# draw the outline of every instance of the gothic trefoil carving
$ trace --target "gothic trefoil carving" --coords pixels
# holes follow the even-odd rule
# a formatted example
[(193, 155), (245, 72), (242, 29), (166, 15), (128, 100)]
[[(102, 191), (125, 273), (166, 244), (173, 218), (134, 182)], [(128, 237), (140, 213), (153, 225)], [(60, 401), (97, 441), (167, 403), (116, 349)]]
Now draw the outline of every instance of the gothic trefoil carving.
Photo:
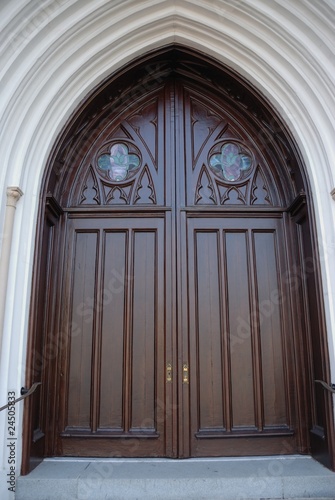
[(210, 176), (204, 164), (200, 172), (195, 192), (195, 205), (200, 204), (208, 204), (208, 203), (217, 205), (217, 199), (214, 186)]
[(108, 205), (113, 204), (129, 204), (130, 202), (131, 188), (129, 185), (128, 193), (127, 194), (126, 188), (119, 186), (114, 186), (106, 195), (105, 203)]
[(255, 162), (254, 156), (244, 145), (237, 142), (229, 141), (222, 144), (218, 144), (210, 150), (208, 157), (207, 164), (203, 164), (200, 169), (195, 187), (194, 204), (221, 205), (269, 205), (273, 206), (273, 202), (268, 183), (269, 181), (265, 176), (261, 166)]
[(152, 204), (156, 205), (157, 203), (156, 199), (156, 195), (153, 182), (148, 168), (146, 166), (139, 178), (136, 188), (133, 203), (136, 204)]
[(268, 187), (264, 177), (261, 171), (260, 167), (258, 167), (255, 174), (252, 185), (251, 191), (251, 195), (250, 204), (253, 205), (272, 205), (272, 203)]
[(79, 204), (116, 205), (157, 204), (157, 198), (154, 184), (151, 169), (155, 172), (155, 167), (150, 160), (151, 156), (149, 155), (149, 164), (144, 162), (142, 154), (147, 155), (148, 151), (140, 150), (138, 146), (134, 144), (134, 137), (129, 138), (124, 137), (105, 142), (94, 155), (93, 167), (90, 168), (81, 191), (81, 196)]
[(231, 187), (227, 189), (226, 189), (222, 196), (221, 195), (220, 201), (221, 205), (228, 204), (241, 204), (245, 205), (246, 203), (246, 199), (241, 190), (234, 186)]
[(92, 166), (90, 167), (83, 186), (80, 199), (79, 204), (89, 204), (100, 205), (100, 197), (99, 190), (96, 178), (93, 172)]

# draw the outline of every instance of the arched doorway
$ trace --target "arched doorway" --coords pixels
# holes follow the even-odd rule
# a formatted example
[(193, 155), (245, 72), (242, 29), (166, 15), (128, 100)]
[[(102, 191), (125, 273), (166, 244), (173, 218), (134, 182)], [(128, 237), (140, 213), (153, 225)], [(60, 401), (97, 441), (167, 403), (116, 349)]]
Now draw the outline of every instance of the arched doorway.
[(168, 48), (133, 65), (99, 86), (71, 119), (57, 143), (51, 157), (44, 186), (46, 210), (37, 256), (32, 322), (34, 331), (28, 370), (43, 381), (41, 399), (30, 406), (33, 450), (36, 455), (145, 457), (150, 456), (184, 457), (280, 454), (313, 452), (329, 463), (331, 440), (331, 401), (314, 384), (314, 379), (324, 379), (328, 368), (324, 347), (323, 316), (318, 287), (318, 268), (308, 212), (308, 187), (294, 142), (269, 105), (253, 89), (233, 73), (184, 49)]

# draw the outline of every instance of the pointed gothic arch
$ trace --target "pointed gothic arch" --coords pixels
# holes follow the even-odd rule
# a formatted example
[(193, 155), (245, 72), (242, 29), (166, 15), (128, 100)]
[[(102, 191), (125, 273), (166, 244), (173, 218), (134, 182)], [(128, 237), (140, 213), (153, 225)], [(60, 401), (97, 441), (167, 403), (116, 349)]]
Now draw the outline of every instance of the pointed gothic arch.
[[(66, 385), (59, 377), (61, 371), (71, 380), (71, 369), (67, 369), (63, 355), (68, 349), (69, 332), (63, 330), (61, 310), (62, 306), (61, 291), (66, 275), (61, 276), (68, 257), (64, 229), (68, 218), (105, 217), (109, 214), (144, 213), (159, 214), (169, 207), (175, 194), (164, 188), (164, 184), (177, 176), (166, 169), (159, 175), (158, 158), (161, 153), (157, 123), (161, 120), (171, 143), (179, 142), (175, 133), (168, 130), (163, 116), (172, 118), (172, 108), (163, 106), (174, 95), (173, 110), (183, 101), (184, 121), (179, 123), (184, 138), (188, 126), (191, 131), (191, 143), (179, 157), (191, 166), (180, 174), (184, 182), (184, 201), (188, 207), (200, 207), (200, 214), (246, 217), (258, 221), (253, 230), (261, 232), (261, 227), (257, 225), (262, 218), (280, 218), (284, 225), (277, 234), (286, 239), (281, 251), (284, 257), (291, 313), (281, 320), (293, 331), (292, 344), (283, 358), (283, 379), (287, 385), (283, 398), (290, 411), (286, 432), (292, 450), (305, 453), (311, 448), (326, 464), (331, 465), (333, 449), (332, 410), (330, 398), (314, 385), (314, 378), (328, 379), (329, 369), (326, 350), (326, 339), (314, 237), (312, 200), (302, 161), (292, 136), (267, 101), (249, 84), (231, 70), (188, 49), (174, 46), (165, 48), (132, 63), (99, 85), (76, 111), (61, 133), (50, 156), (43, 183), (43, 200), (40, 213), (39, 243), (36, 252), (35, 277), (35, 297), (32, 308), (32, 326), (28, 370), (32, 382), (43, 373), (44, 381), (40, 402), (30, 406), (27, 415), (30, 431), (25, 437), (26, 452), (34, 432), (32, 451), (37, 455), (62, 454), (65, 447), (55, 427), (58, 420), (67, 420)], [(133, 170), (120, 180), (111, 177), (111, 169), (99, 169), (99, 157), (111, 155), (111, 147), (121, 145), (128, 149), (122, 153), (136, 156), (140, 159)], [(230, 165), (236, 170), (228, 178), (220, 162), (226, 146), (239, 158), (248, 158), (244, 172), (240, 161)], [(166, 451), (153, 452), (169, 456), (190, 456), (192, 447), (186, 440), (178, 444), (172, 441)], [(73, 433), (72, 440), (84, 440), (74, 453), (83, 453), (84, 442), (89, 437)], [(273, 435), (266, 438), (274, 440), (273, 451), (278, 452), (275, 442), (281, 430), (277, 426)], [(148, 191), (143, 204), (137, 205), (142, 187)], [(265, 390), (259, 380), (253, 390), (259, 393)], [(55, 340), (60, 350), (51, 354), (49, 350)], [(254, 449), (241, 446), (240, 453), (250, 454)], [(289, 395), (289, 384), (294, 382), (294, 396)], [(208, 227), (194, 227), (195, 232), (208, 231)], [(168, 424), (176, 428), (177, 416)], [(252, 434), (250, 421), (244, 432)], [(273, 233), (274, 228), (269, 226), (264, 233)], [(66, 424), (61, 431), (66, 441), (66, 429)], [(279, 343), (286, 349), (287, 338)], [(254, 354), (262, 347), (254, 344)], [(60, 405), (59, 393), (66, 397)], [(173, 163), (176, 148), (169, 158)], [(229, 231), (221, 226), (214, 230)], [(191, 227), (197, 217), (192, 215)], [(218, 453), (217, 448), (206, 453)], [(121, 446), (121, 453), (126, 454), (125, 448)], [(206, 434), (199, 438), (206, 442)]]

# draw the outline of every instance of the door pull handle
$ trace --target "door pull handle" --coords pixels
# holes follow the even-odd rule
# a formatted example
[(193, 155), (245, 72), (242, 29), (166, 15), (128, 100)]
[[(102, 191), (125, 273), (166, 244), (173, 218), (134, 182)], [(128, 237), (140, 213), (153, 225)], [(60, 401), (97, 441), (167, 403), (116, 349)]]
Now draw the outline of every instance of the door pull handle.
[(166, 381), (167, 383), (171, 383), (172, 381), (172, 365), (171, 363), (167, 363), (166, 368)]
[(183, 371), (182, 369), (183, 375), (183, 384), (188, 384), (189, 382), (189, 368), (187, 363), (184, 363), (183, 366)]

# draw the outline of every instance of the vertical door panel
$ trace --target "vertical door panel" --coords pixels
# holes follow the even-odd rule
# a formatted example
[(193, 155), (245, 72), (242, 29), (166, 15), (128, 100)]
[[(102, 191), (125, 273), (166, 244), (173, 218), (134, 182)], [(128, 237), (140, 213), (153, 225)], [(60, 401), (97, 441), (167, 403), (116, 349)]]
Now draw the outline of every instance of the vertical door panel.
[(286, 405), (285, 396), (285, 384), (283, 364), (282, 334), (283, 336), (279, 303), (271, 298), (278, 296), (279, 287), (278, 278), (278, 268), (276, 260), (275, 247), (275, 234), (272, 232), (253, 232), (254, 241), (256, 265), (257, 291), (262, 364), (261, 368), (262, 372), (262, 381), (264, 424), (265, 427), (287, 425)]
[(157, 327), (156, 323), (157, 291), (156, 282), (157, 268), (155, 232), (134, 232), (133, 237), (133, 272), (131, 277), (133, 294), (132, 301), (132, 349), (132, 374), (131, 429), (155, 429), (155, 356)]
[(226, 259), (227, 277), (228, 301), (229, 333), (239, 340), (230, 344), (231, 388), (231, 403), (232, 429), (255, 427), (254, 387), (251, 320), (248, 259), (247, 232), (227, 232), (226, 237), (226, 249), (227, 255)]
[(74, 259), (73, 266), (73, 281), (71, 294), (73, 298), (72, 306), (71, 325), (75, 325), (75, 330), (71, 330), (71, 345), (68, 398), (68, 414), (67, 423), (68, 427), (91, 428), (91, 381), (92, 349), (94, 330), (94, 318), (91, 309), (85, 311), (85, 304), (94, 303), (96, 298), (96, 272), (98, 248), (98, 232), (76, 232), (75, 239)]
[(222, 373), (222, 342), (221, 297), (219, 255), (220, 250), (219, 243), (219, 232), (195, 232), (196, 267), (195, 271), (197, 295), (196, 307), (197, 351), (198, 365), (197, 372), (199, 376), (198, 382), (199, 400), (199, 430), (224, 429), (222, 377), (217, 375)]
[(100, 390), (100, 403), (99, 428), (124, 430), (123, 392), (125, 387), (124, 372), (124, 363), (126, 335), (126, 299), (128, 270), (127, 266), (128, 246), (128, 231), (107, 231), (105, 235), (105, 241), (103, 265), (103, 287), (100, 301), (102, 312), (101, 365)]

